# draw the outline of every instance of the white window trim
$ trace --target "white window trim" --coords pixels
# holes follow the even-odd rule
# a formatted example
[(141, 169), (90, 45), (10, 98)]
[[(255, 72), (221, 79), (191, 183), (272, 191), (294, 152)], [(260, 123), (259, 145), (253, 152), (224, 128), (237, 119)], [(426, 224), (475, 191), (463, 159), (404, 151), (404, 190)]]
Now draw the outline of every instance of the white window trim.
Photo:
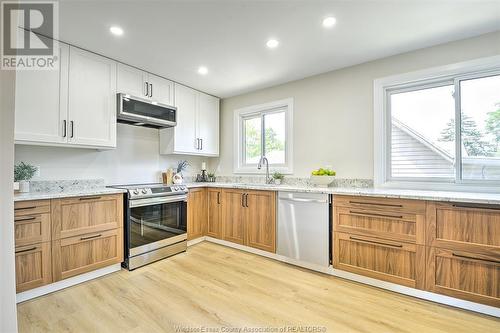
[(285, 108), (286, 129), (285, 138), (285, 155), (287, 160), (285, 166), (281, 167), (270, 166), (271, 171), (278, 171), (284, 174), (293, 174), (293, 98), (286, 98), (288, 99), (279, 100), (267, 103), (246, 107), (234, 110), (234, 134), (233, 173), (238, 174), (264, 174), (266, 170), (258, 170), (256, 165), (254, 166), (247, 166), (243, 165), (243, 154), (244, 146), (243, 137), (242, 118), (257, 113), (277, 108)]
[(491, 56), (493, 57), (482, 58), (423, 70), (381, 78), (374, 80), (374, 136), (373, 140), (374, 146), (374, 183), (375, 187), (394, 188), (423, 189), (427, 189), (447, 191), (458, 191), (497, 192), (499, 187), (500, 183), (496, 181), (486, 182), (470, 181), (459, 183), (428, 181), (399, 181), (389, 180), (386, 173), (388, 166), (389, 141), (388, 128), (389, 121), (386, 107), (387, 103), (387, 91), (392, 87), (406, 85), (410, 86), (419, 83), (438, 81), (443, 81), (458, 76), (466, 76), (472, 73), (481, 72), (496, 71), (500, 70), (500, 56)]

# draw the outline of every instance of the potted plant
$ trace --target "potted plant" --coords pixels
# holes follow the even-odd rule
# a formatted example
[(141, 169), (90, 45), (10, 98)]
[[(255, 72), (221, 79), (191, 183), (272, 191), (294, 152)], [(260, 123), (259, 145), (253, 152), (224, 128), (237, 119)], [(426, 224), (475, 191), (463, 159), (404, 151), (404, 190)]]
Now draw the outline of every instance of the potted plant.
[(276, 185), (281, 185), (282, 182), (284, 178), (284, 174), (283, 174), (279, 172), (275, 171), (272, 175), (273, 180)]
[(19, 183), (18, 187), (20, 192), (25, 193), (29, 192), (30, 190), (29, 182), (35, 174), (37, 170), (36, 166), (22, 162), (14, 166), (14, 181)]
[(208, 181), (211, 182), (215, 182), (216, 180), (215, 172), (209, 172), (207, 173)]
[(183, 181), (183, 176), (182, 172), (186, 170), (190, 164), (186, 161), (188, 160), (182, 160), (178, 162), (178, 166), (177, 167), (176, 172), (173, 177), (173, 183), (176, 184), (181, 184)]

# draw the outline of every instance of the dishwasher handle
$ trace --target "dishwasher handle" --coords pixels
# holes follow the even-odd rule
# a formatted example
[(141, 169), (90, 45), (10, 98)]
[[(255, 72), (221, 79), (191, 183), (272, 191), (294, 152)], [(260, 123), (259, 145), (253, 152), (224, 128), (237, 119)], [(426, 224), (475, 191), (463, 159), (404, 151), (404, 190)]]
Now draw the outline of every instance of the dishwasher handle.
[(282, 200), (294, 202), (315, 203), (328, 203), (328, 200), (309, 199), (300, 198), (296, 198), (280, 197), (279, 200)]

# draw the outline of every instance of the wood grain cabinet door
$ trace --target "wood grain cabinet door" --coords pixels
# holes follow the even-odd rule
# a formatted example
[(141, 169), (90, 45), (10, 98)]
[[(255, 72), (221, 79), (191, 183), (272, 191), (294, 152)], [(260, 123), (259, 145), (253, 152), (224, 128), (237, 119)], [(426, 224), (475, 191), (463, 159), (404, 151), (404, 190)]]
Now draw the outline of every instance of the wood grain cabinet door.
[(53, 275), (54, 281), (57, 281), (88, 272), (123, 261), (123, 230), (122, 228), (105, 231), (93, 234), (89, 234), (62, 239), (53, 241), (52, 258)]
[(123, 194), (113, 195), (91, 196), (71, 198), (57, 199), (52, 199), (52, 239), (55, 240), (90, 233), (96, 233), (107, 230), (123, 227)]
[(207, 195), (206, 188), (196, 188), (190, 190), (188, 195), (187, 224), (187, 239), (190, 240), (198, 238), (204, 236), (206, 232), (207, 210)]
[(427, 207), (427, 246), (467, 251), (475, 253), (493, 256), (500, 260), (500, 208), (496, 206), (479, 205), (456, 203), (439, 203), (428, 202)]
[(275, 253), (276, 249), (276, 201), (274, 192), (264, 191), (248, 191), (244, 200), (246, 239), (246, 245), (269, 252)]
[(221, 189), (213, 188), (209, 188), (207, 194), (208, 192), (208, 219), (207, 230), (206, 234), (209, 236), (220, 239), (222, 236), (222, 193)]
[(500, 257), (496, 256), (491, 256), (455, 250), (444, 249), (432, 247), (427, 247), (427, 264), (426, 289), (430, 291), (450, 296), (464, 299), (497, 307), (500, 307)]
[(412, 244), (377, 238), (337, 232), (334, 235), (334, 268), (410, 287), (424, 289), (425, 277), (425, 247), (420, 245)]
[(51, 261), (51, 242), (45, 242), (31, 245), (16, 247), (15, 252), (16, 291), (17, 292), (21, 292), (48, 284), (52, 282)]
[(222, 223), (222, 239), (239, 244), (245, 244), (244, 212), (243, 200), (244, 198), (244, 192), (240, 190), (224, 189), (223, 194)]
[(15, 202), (15, 216), (14, 220), (15, 240), (16, 247), (20, 246), (29, 245), (51, 241), (51, 225), (50, 204), (50, 200), (44, 200), (42, 201), (37, 201)]

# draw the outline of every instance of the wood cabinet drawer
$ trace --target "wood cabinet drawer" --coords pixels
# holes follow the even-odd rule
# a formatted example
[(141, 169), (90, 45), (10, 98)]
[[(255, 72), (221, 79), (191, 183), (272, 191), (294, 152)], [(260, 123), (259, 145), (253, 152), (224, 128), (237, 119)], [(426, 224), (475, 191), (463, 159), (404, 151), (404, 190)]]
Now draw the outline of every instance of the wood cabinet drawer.
[(32, 245), (16, 247), (15, 252), (16, 291), (19, 292), (38, 287), (48, 284), (52, 282), (51, 261), (51, 242), (45, 242)]
[(425, 201), (420, 200), (398, 199), (386, 198), (370, 197), (352, 196), (334, 195), (334, 205), (353, 208), (360, 208), (372, 210), (379, 210), (395, 212), (402, 212), (418, 214), (425, 214), (425, 209), (426, 205)]
[(52, 262), (54, 281), (57, 281), (117, 263), (123, 262), (123, 229), (117, 229), (109, 230), (94, 234), (89, 234), (53, 241)]
[(500, 256), (490, 256), (467, 252), (433, 247), (427, 247), (427, 266), (426, 289), (430, 291), (489, 305), (497, 307), (500, 307)]
[(494, 256), (500, 258), (500, 206), (490, 206), (469, 204), (451, 203), (433, 203), (429, 202), (427, 208), (427, 245), (429, 246), (459, 250), (474, 252)]
[(371, 209), (342, 207), (334, 207), (334, 231), (365, 235), (415, 243), (425, 245), (425, 215), (417, 215), (412, 213), (379, 211)]
[(14, 222), (15, 238), (15, 246), (21, 246), (33, 244), (50, 241), (51, 239), (51, 231), (50, 214), (46, 213), (47, 214), (35, 214), (27, 215), (15, 216)]
[(15, 216), (31, 215), (47, 213), (50, 213), (51, 209), (51, 204), (50, 200), (35, 200), (33, 201), (21, 201), (15, 202), (14, 209)]
[(55, 199), (52, 202), (52, 239), (55, 240), (90, 233), (94, 233), (123, 227), (123, 194), (112, 195), (90, 196), (73, 198)]
[(424, 272), (425, 266), (425, 247), (420, 245), (412, 244), (379, 238), (336, 232), (334, 235), (334, 250), (333, 255), (335, 268), (370, 277), (415, 288), (424, 289), (425, 276)]

